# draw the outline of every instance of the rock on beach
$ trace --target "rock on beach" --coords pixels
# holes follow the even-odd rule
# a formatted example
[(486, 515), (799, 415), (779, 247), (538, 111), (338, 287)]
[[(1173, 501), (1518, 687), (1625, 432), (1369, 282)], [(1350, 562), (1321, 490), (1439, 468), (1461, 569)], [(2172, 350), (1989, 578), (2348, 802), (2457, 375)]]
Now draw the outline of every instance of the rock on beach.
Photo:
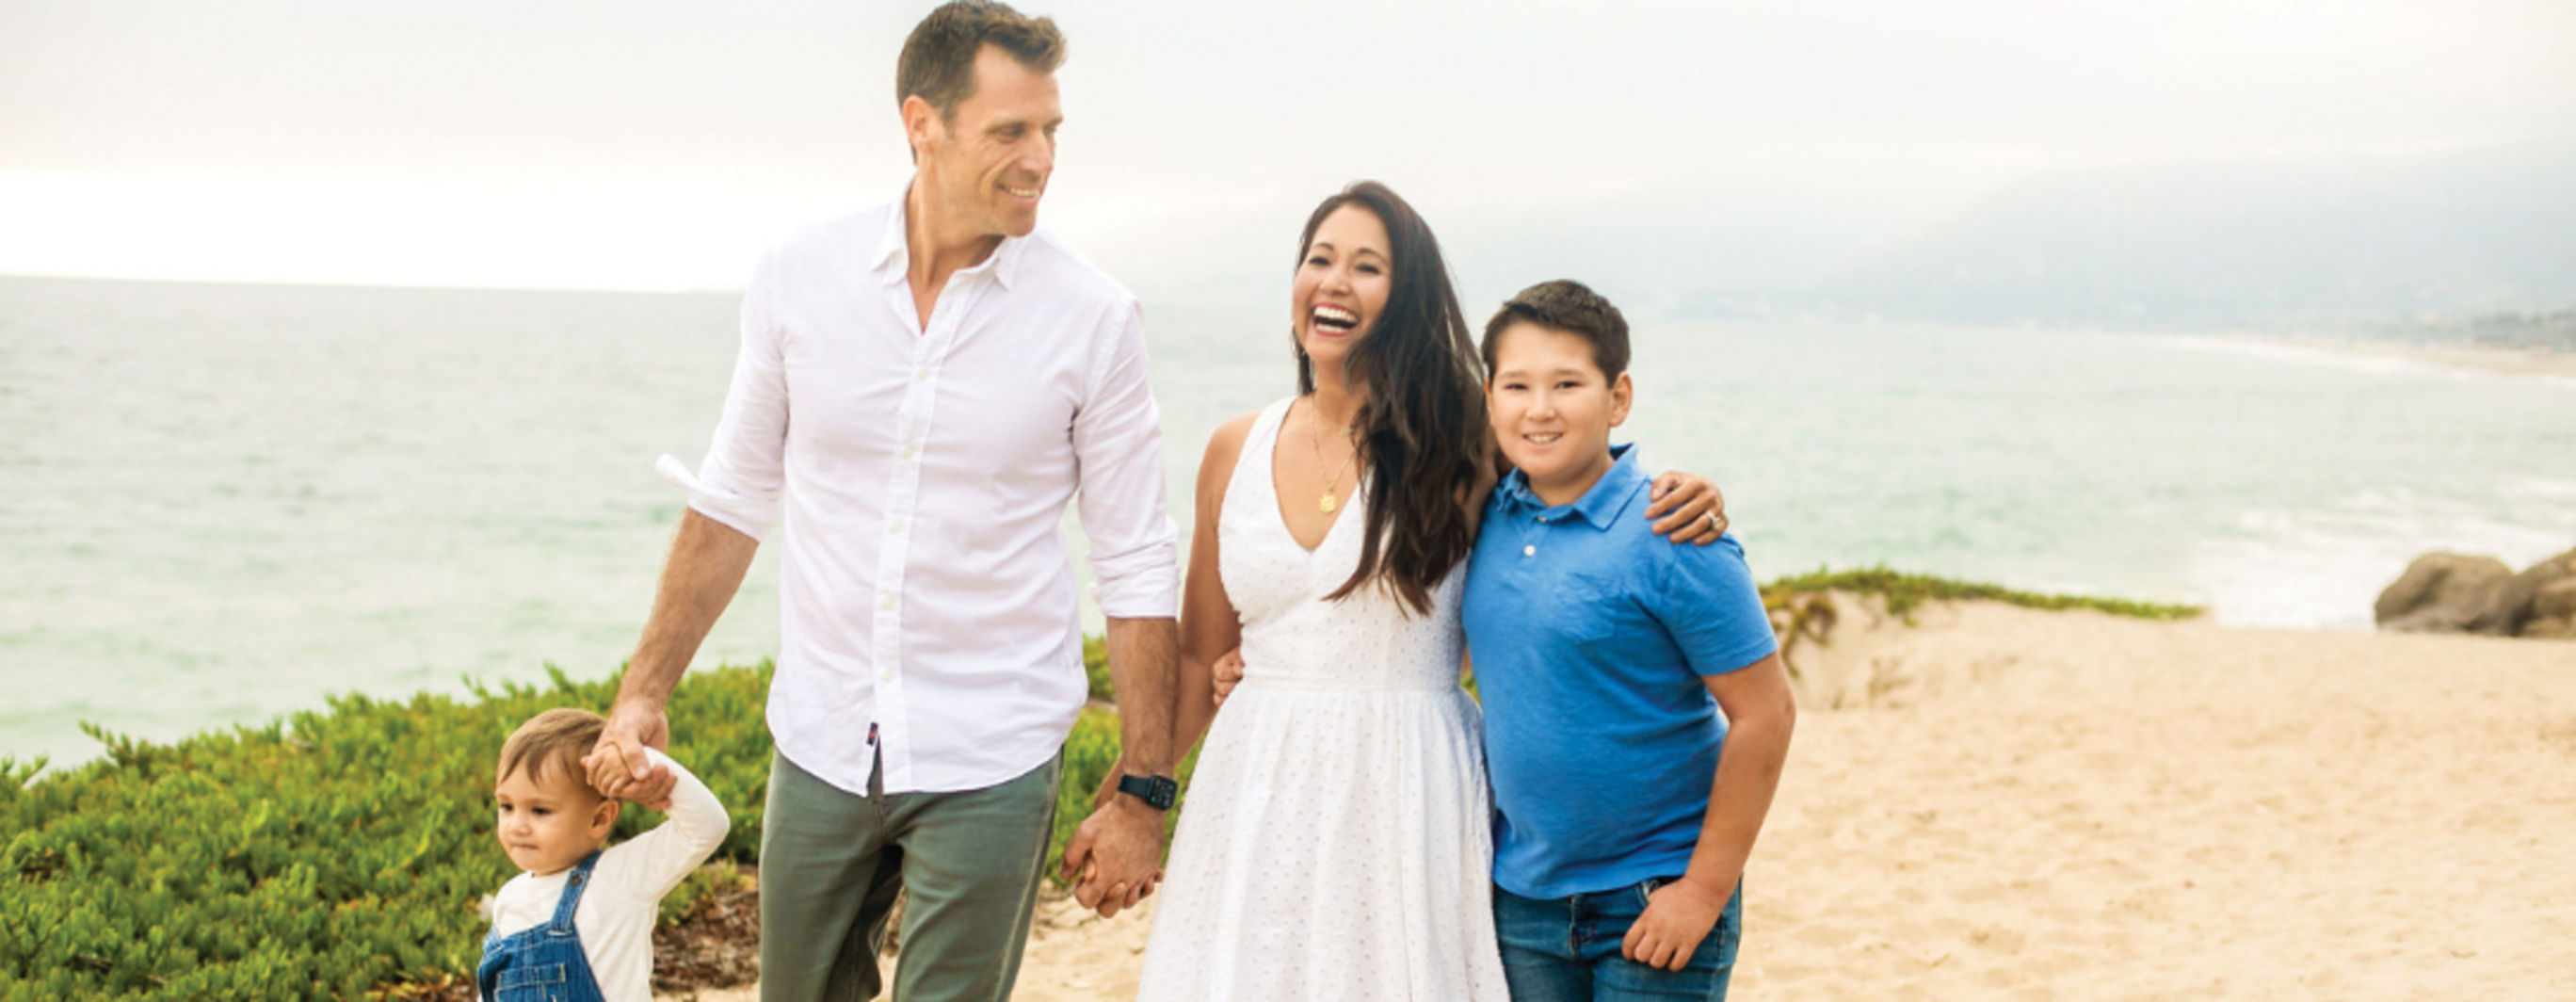
[(2397, 632), (2474, 633), (2493, 636), (2567, 640), (2576, 630), (2576, 584), (2576, 550), (2569, 550), (2515, 574), (2501, 559), (2436, 552), (2417, 558), (2396, 581), (2383, 590), (2373, 609), (2380, 630)]

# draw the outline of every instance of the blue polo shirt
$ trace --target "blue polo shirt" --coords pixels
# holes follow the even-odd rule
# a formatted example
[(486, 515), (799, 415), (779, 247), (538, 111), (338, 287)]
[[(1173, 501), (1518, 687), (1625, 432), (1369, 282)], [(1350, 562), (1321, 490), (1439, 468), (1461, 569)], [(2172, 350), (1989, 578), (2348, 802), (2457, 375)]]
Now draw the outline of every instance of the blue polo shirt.
[(1677, 545), (1655, 534), (1643, 515), (1651, 483), (1629, 447), (1618, 447), (1612, 468), (1574, 504), (1550, 508), (1531, 491), (1517, 470), (1493, 490), (1468, 573), (1462, 612), (1485, 719), (1485, 741), (1495, 808), (1495, 882), (1512, 894), (1543, 899), (1602, 891), (1684, 873), (1697, 842), (1727, 727), (1702, 678), (1745, 668), (1776, 651), (1776, 642), (1741, 547), (1730, 535), (1709, 546)]

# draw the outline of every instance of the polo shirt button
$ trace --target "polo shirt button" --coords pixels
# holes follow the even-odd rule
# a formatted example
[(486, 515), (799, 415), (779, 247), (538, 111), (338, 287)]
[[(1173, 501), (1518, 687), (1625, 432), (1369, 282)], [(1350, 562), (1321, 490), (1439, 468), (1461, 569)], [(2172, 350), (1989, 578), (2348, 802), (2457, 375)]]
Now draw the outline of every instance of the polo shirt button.
[(1524, 557), (1534, 557), (1535, 553), (1535, 545), (1524, 545)]

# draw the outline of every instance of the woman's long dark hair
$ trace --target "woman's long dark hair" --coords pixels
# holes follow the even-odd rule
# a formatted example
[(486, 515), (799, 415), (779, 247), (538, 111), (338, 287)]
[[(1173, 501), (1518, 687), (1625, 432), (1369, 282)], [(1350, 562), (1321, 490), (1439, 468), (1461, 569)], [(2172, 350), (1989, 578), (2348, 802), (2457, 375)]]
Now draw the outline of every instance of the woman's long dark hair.
[[(1466, 503), (1489, 452), (1480, 362), (1435, 236), (1416, 212), (1392, 190), (1374, 181), (1357, 181), (1322, 202), (1308, 219), (1297, 249), (1301, 263), (1324, 219), (1344, 205), (1357, 205), (1377, 215), (1390, 237), (1391, 287), (1386, 304), (1371, 331), (1351, 345), (1342, 365), (1345, 385), (1366, 390), (1354, 427), (1367, 473), (1359, 487), (1366, 492), (1363, 549), (1353, 575), (1327, 598), (1337, 600), (1374, 581), (1387, 587), (1411, 609), (1427, 615), (1433, 608), (1432, 590), (1473, 548)], [(1313, 364), (1298, 346), (1299, 393), (1314, 392)]]

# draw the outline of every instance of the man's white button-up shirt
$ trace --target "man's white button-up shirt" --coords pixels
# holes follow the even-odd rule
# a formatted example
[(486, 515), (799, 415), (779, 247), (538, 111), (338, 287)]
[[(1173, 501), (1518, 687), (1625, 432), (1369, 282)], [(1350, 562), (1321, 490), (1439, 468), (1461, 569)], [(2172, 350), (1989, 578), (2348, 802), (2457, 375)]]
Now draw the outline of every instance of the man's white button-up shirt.
[(710, 451), (695, 477), (665, 456), (662, 472), (691, 492), (691, 508), (760, 540), (784, 511), (781, 648), (766, 712), (780, 753), (833, 786), (864, 796), (879, 742), (886, 792), (978, 790), (1012, 779), (1056, 755), (1087, 697), (1074, 581), (1058, 527), (1067, 502), (1077, 496), (1100, 608), (1110, 618), (1172, 617), (1177, 609), (1176, 528), (1167, 513), (1157, 410), (1149, 391), (1139, 308), (1133, 296), (1044, 229), (1005, 241), (982, 263), (951, 276), (923, 327), (909, 288), (903, 201), (805, 230), (768, 253), (744, 297), (738, 364)]

